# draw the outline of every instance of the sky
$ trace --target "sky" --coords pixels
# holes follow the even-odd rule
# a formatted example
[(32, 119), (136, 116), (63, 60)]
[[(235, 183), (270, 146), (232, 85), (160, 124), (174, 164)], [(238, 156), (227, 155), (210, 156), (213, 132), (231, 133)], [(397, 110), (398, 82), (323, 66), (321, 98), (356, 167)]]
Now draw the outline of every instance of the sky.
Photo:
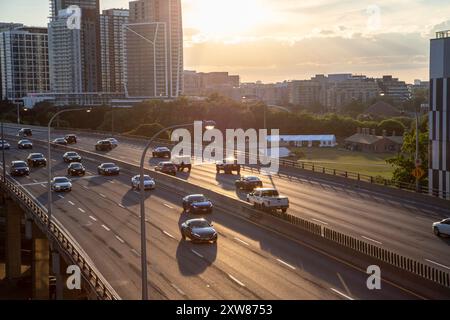
[[(185, 69), (205, 72), (224, 71), (240, 75), (243, 82), (254, 81), (273, 82), (298, 79), (308, 79), (316, 74), (345, 73), (363, 74), (376, 77), (386, 74), (391, 74), (408, 82), (418, 79), (426, 80), (429, 76), (429, 39), (434, 37), (434, 31), (450, 29), (450, 0), (234, 0), (182, 0), (185, 50)], [(45, 26), (49, 12), (48, 0), (0, 0), (0, 22), (20, 22), (28, 25)], [(102, 9), (113, 8), (128, 8), (128, 0), (100, 0)]]

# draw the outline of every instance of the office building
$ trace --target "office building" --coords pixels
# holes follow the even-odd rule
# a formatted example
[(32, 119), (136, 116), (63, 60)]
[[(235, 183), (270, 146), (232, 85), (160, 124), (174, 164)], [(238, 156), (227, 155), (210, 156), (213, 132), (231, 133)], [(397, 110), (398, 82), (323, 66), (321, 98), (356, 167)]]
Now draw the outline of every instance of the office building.
[(436, 38), (431, 40), (430, 65), (430, 101), (429, 124), (430, 132), (429, 157), (429, 169), (428, 173), (429, 181), (429, 192), (444, 198), (450, 199), (450, 114), (449, 110), (450, 106), (450, 30), (436, 33)]
[(129, 10), (123, 9), (111, 9), (107, 10), (104, 10), (100, 16), (101, 52), (102, 78), (102, 90), (105, 92), (124, 92), (124, 62), (124, 47), (123, 26), (128, 23)]
[(142, 98), (175, 98), (182, 94), (183, 88), (183, 41), (181, 0), (139, 0), (130, 2), (130, 9), (129, 24), (124, 26), (125, 50), (125, 73), (126, 93), (127, 97)]
[(3, 25), (3, 29), (0, 32), (0, 76), (1, 100), (9, 100), (15, 103), (21, 103), (23, 97), (32, 92), (41, 93), (49, 92), (49, 70), (48, 43), (47, 28), (25, 27), (15, 24), (8, 24), (8, 28)]
[(208, 73), (192, 71), (184, 71), (184, 95), (193, 96), (206, 96), (213, 93), (218, 93), (228, 95), (231, 91), (231, 89), (240, 87), (240, 79), (239, 75), (231, 75), (227, 72), (210, 72)]
[(381, 94), (386, 97), (391, 98), (394, 104), (399, 104), (409, 99), (411, 95), (407, 85), (404, 81), (399, 81), (399, 78), (394, 78), (390, 75), (385, 75), (381, 79), (377, 79), (377, 81), (381, 91)]

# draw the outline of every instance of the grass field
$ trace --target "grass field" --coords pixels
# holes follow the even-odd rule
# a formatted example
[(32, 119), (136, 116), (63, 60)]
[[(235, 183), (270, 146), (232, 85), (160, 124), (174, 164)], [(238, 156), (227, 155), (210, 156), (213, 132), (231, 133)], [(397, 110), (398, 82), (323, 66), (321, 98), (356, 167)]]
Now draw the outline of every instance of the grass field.
[(305, 148), (292, 148), (291, 151), (304, 155), (297, 160), (313, 163), (319, 166), (340, 170), (358, 173), (373, 176), (381, 176), (388, 179), (392, 178), (393, 167), (386, 163), (386, 159), (394, 157), (396, 154), (388, 153), (374, 153), (354, 152), (343, 149), (335, 148), (317, 148), (319, 147)]

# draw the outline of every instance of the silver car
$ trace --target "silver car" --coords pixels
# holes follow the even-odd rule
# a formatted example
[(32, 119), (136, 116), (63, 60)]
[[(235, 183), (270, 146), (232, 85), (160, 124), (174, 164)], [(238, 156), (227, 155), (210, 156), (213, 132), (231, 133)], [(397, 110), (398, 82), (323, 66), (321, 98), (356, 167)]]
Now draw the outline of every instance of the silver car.
[[(156, 186), (154, 179), (147, 175), (144, 175), (144, 190), (154, 190)], [(131, 180), (131, 187), (134, 191), (134, 189), (140, 190), (140, 175), (135, 175)]]
[(433, 226), (433, 231), (436, 236), (445, 235), (446, 235), (450, 236), (450, 218), (449, 218), (442, 220), (443, 221), (433, 223), (432, 228)]
[(71, 180), (66, 177), (56, 177), (52, 179), (51, 183), (51, 187), (53, 191), (60, 192), (70, 192), (72, 189), (72, 185)]

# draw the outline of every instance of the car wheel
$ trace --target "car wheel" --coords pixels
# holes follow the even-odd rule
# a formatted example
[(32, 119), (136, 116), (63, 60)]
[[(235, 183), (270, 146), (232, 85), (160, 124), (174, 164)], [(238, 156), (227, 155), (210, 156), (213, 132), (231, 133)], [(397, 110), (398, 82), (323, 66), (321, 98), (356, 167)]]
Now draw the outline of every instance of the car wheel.
[(434, 234), (439, 237), (440, 236), (440, 232), (438, 228), (436, 226), (434, 229)]
[(184, 241), (186, 240), (186, 237), (183, 231), (181, 231), (181, 236)]
[(287, 211), (287, 209), (282, 209), (282, 213), (286, 213)]

